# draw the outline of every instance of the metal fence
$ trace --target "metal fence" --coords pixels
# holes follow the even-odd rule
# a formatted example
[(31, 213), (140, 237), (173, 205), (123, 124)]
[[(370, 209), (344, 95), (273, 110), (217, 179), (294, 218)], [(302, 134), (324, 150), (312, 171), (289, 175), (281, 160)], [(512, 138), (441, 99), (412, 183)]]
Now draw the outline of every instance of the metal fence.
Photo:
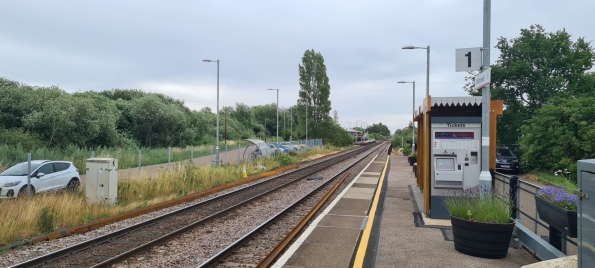
[[(519, 187), (516, 191), (517, 201), (517, 218), (521, 219), (522, 225), (528, 228), (547, 242), (550, 231), (548, 224), (540, 220), (537, 211), (535, 197), (542, 187), (533, 183), (519, 179)], [(494, 187), (498, 194), (506, 197), (510, 197), (511, 189), (510, 184), (511, 176), (495, 172), (494, 172), (493, 179)], [(562, 234), (562, 240), (561, 251), (567, 255), (575, 255), (578, 251), (576, 238), (569, 238)]]

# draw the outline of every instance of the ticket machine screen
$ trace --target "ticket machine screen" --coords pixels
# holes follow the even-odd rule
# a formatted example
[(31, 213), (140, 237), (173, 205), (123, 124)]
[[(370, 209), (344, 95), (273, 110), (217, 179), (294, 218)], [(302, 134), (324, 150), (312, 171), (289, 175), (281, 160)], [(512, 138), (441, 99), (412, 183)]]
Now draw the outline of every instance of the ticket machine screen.
[(436, 170), (439, 171), (454, 171), (455, 169), (455, 159), (453, 158), (436, 158)]

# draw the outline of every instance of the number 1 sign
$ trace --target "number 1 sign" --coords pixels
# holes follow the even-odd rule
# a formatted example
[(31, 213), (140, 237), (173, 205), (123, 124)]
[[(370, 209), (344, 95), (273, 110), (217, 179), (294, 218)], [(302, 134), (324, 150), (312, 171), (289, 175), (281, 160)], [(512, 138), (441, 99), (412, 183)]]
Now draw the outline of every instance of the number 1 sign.
[(480, 46), (475, 48), (468, 48), (456, 49), (456, 72), (479, 71), (482, 65), (482, 56)]

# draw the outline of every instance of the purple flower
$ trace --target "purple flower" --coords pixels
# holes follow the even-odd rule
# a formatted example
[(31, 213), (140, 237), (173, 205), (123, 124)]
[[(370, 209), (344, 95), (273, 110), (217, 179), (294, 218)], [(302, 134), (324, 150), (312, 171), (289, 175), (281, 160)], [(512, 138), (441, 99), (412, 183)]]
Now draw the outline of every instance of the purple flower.
[(538, 191), (538, 195), (548, 201), (567, 210), (577, 211), (577, 206), (578, 198), (575, 194), (570, 194), (563, 188), (556, 188), (552, 186), (546, 186)]

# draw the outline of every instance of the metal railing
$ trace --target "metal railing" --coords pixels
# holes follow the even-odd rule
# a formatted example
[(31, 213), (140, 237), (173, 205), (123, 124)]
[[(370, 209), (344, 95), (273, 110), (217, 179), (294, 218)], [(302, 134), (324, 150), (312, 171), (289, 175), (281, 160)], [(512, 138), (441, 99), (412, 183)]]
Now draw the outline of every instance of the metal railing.
[[(492, 173), (493, 181), (493, 186), (495, 190), (500, 195), (508, 197), (516, 195), (515, 217), (526, 227), (546, 241), (548, 243), (548, 236), (550, 233), (550, 228), (548, 224), (540, 220), (537, 211), (535, 197), (542, 187), (536, 184), (523, 180), (519, 179), (518, 182), (519, 187), (515, 190), (511, 186), (511, 176), (500, 173), (494, 172)], [(577, 243), (577, 239), (568, 237), (562, 234), (562, 242), (560, 251), (567, 255), (574, 255), (578, 253)], [(514, 194), (511, 192), (513, 191), (517, 192)]]

